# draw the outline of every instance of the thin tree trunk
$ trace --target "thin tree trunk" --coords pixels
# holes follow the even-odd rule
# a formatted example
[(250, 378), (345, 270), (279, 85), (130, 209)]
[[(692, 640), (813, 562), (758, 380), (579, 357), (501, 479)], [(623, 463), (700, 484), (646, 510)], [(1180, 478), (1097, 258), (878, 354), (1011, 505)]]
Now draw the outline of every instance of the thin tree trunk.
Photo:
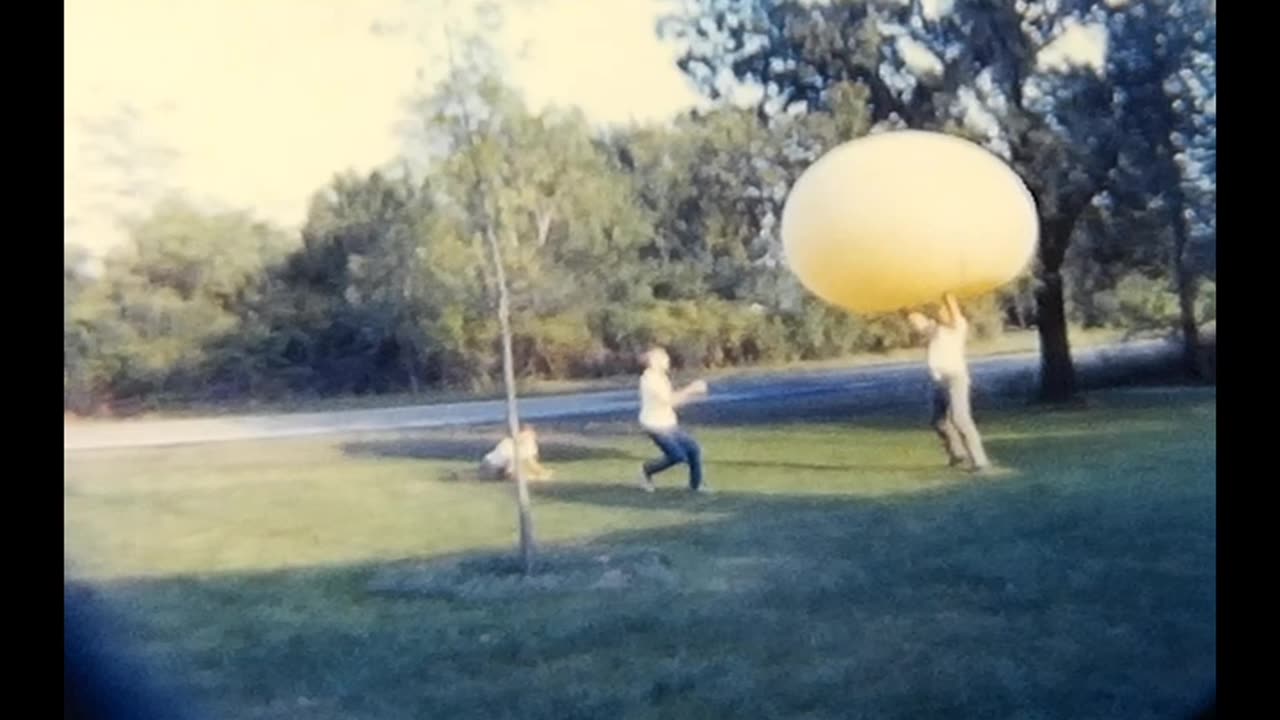
[[(407, 339), (419, 337), (420, 325), (418, 321), (414, 302), (415, 276), (413, 259), (411, 254), (401, 259), (404, 282), (402, 288), (402, 302), (410, 309), (408, 313), (408, 331), (402, 323), (401, 329)], [(420, 391), (418, 375), (418, 343), (414, 340), (409, 340), (401, 343), (405, 369), (412, 396), (417, 396)]]
[[(473, 128), (464, 98), (461, 104), (465, 128), (464, 139), (475, 175), (474, 189), (479, 197), (476, 205), (483, 228), (483, 234), (491, 253), (493, 280), (498, 299), (498, 316), (503, 353), (503, 376), (506, 396), (507, 426), (515, 457), (514, 468), (519, 528), (519, 547), (522, 569), (525, 575), (532, 574), (534, 558), (534, 531), (527, 482), (518, 451), (519, 420), (510, 321), (510, 299), (504, 264), (496, 226), (501, 221), (493, 204), (497, 200), (489, 194), (488, 179), (475, 157), (476, 145)], [(446, 31), (450, 72), (454, 72), (451, 33)]]
[(528, 489), (523, 464), (519, 460), (518, 447), (519, 420), (510, 321), (510, 301), (500, 245), (492, 228), (487, 228), (486, 234), (492, 255), (498, 290), (498, 315), (502, 345), (503, 378), (505, 388), (508, 432), (516, 455), (514, 467), (518, 512), (520, 553), (523, 572), (527, 575), (532, 573), (534, 557), (534, 534)]
[(551, 210), (540, 212), (537, 221), (537, 248), (544, 247), (548, 239), (554, 214)]
[(402, 351), (404, 366), (411, 394), (416, 397), (420, 392), (420, 386), (415, 362), (416, 348), (410, 346)]

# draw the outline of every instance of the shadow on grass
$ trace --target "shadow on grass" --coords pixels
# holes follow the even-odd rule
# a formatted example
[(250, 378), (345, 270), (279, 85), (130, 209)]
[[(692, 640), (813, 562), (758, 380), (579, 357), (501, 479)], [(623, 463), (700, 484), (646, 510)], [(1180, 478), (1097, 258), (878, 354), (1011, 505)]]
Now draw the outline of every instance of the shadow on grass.
[(760, 461), (752, 460), (748, 461), (736, 460), (713, 460), (708, 463), (708, 467), (769, 468), (787, 470), (827, 472), (831, 471), (868, 472), (884, 472), (911, 471), (916, 472), (933, 469), (933, 467), (924, 467), (919, 464), (885, 463), (850, 463), (844, 464)]
[(1053, 465), (1036, 466), (1013, 478), (967, 480), (917, 493), (880, 497), (727, 493), (704, 498), (673, 490), (647, 495), (626, 486), (583, 484), (538, 487), (536, 507), (561, 502), (689, 512), (681, 526), (613, 533), (590, 541), (592, 548), (651, 549), (669, 559), (675, 587), (623, 587), (553, 596), (515, 593), (484, 602), (384, 597), (368, 590), (373, 579), (418, 561), (112, 582), (98, 589), (113, 607), (130, 609), (126, 624), (143, 656), (172, 672), (214, 717), (381, 718), (642, 718), (731, 717), (784, 718), (1078, 717), (1187, 718), (1215, 686), (1215, 526), (1211, 474), (1213, 459), (1175, 449), (1165, 470), (1132, 466), (1112, 447), (1096, 451), (1115, 466), (1115, 478), (1083, 486), (1064, 483)]
[[(1137, 720), (1190, 717), (1210, 697), (1216, 683), (1216, 455), (1209, 417), (1182, 425), (1152, 420), (1151, 408), (1169, 406), (1156, 391), (1125, 393), (1098, 400), (1114, 412), (1080, 422), (1059, 415), (1048, 434), (1028, 419), (1024, 430), (991, 437), (992, 452), (1015, 472), (991, 479), (940, 470), (938, 482), (916, 492), (893, 492), (891, 477), (859, 496), (858, 476), (831, 492), (811, 477), (809, 493), (725, 491), (710, 497), (689, 495), (681, 472), (652, 496), (622, 484), (568, 482), (534, 486), (535, 517), (618, 507), (618, 526), (655, 525), (542, 548), (545, 554), (651, 552), (661, 557), (672, 580), (653, 585), (580, 581), (569, 592), (527, 593), (507, 575), (447, 596), (388, 596), (376, 591), (378, 580), (440, 561), (440, 557), (415, 557), (342, 566), (120, 580), (94, 586), (94, 593), (122, 619), (115, 630), (151, 667), (165, 669), (211, 717), (316, 718), (760, 718), (1113, 717)], [(436, 438), (404, 439), (411, 447), (348, 447), (348, 452), (438, 458), (460, 446), (417, 447)], [(1175, 408), (1184, 417), (1196, 416), (1204, 405)], [(810, 470), (781, 458), (785, 470)]]

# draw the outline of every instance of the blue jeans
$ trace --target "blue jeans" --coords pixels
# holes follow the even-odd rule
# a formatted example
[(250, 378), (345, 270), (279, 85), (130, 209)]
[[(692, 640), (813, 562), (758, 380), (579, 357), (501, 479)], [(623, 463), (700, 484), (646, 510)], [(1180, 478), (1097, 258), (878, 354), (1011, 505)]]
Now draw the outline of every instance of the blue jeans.
[(646, 478), (652, 478), (652, 476), (678, 464), (687, 463), (689, 467), (689, 478), (690, 488), (696, 490), (702, 485), (701, 451), (698, 444), (689, 434), (678, 428), (663, 432), (647, 431), (648, 435), (664, 454), (663, 458), (644, 463), (644, 471)]

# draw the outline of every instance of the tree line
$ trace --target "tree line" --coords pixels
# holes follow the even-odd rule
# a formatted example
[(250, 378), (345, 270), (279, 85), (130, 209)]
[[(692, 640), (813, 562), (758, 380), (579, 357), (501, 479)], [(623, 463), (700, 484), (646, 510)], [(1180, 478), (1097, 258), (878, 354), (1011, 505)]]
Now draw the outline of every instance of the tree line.
[[(919, 2), (760, 0), (693, 0), (679, 4), (656, 30), (684, 50), (679, 66), (711, 104), (667, 123), (600, 129), (574, 110), (531, 111), (491, 63), (453, 64), (441, 85), (415, 105), (419, 162), (365, 174), (341, 173), (314, 195), (300, 233), (286, 233), (241, 211), (209, 212), (175, 197), (129, 224), (130, 243), (107, 257), (98, 275), (82, 273), (83, 255), (69, 249), (64, 268), (64, 398), (67, 409), (81, 413), (115, 405), (401, 392), (440, 387), (487, 388), (500, 379), (500, 336), (494, 311), (498, 288), (482, 227), (500, 244), (509, 292), (513, 358), (520, 377), (598, 378), (632, 370), (637, 352), (654, 342), (668, 346), (677, 364), (704, 368), (825, 358), (905, 347), (912, 339), (900, 314), (859, 317), (826, 306), (804, 292), (785, 268), (777, 227), (788, 187), (813, 160), (840, 142), (893, 126), (945, 131), (979, 141), (1007, 159), (1036, 195), (1043, 231), (1036, 262), (1025, 278), (968, 308), (981, 335), (1034, 326), (1042, 339), (1042, 396), (1057, 401), (1074, 393), (1067, 325), (1178, 330), (1186, 345), (1186, 371), (1195, 374), (1199, 327), (1215, 318), (1216, 13), (1208, 0), (1154, 0), (1150, 2), (957, 0), (940, 16)], [(1050, 64), (1044, 52), (1065, 30), (1099, 28), (1106, 41), (1105, 60), (1092, 66)]]

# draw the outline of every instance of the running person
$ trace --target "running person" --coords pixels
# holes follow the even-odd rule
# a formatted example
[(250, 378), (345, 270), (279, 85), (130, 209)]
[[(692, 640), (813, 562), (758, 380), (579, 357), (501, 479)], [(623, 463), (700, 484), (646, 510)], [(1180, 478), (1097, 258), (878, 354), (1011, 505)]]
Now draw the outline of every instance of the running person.
[(680, 428), (675, 409), (697, 396), (705, 394), (708, 390), (705, 382), (697, 381), (678, 391), (674, 390), (669, 377), (670, 358), (663, 348), (654, 348), (645, 353), (646, 369), (640, 379), (639, 388), (641, 408), (639, 416), (640, 425), (663, 453), (663, 457), (645, 463), (642, 470), (641, 487), (648, 492), (654, 492), (653, 476), (678, 464), (685, 463), (689, 468), (689, 487), (696, 492), (708, 493), (712, 490), (702, 482), (701, 449), (692, 436)]

